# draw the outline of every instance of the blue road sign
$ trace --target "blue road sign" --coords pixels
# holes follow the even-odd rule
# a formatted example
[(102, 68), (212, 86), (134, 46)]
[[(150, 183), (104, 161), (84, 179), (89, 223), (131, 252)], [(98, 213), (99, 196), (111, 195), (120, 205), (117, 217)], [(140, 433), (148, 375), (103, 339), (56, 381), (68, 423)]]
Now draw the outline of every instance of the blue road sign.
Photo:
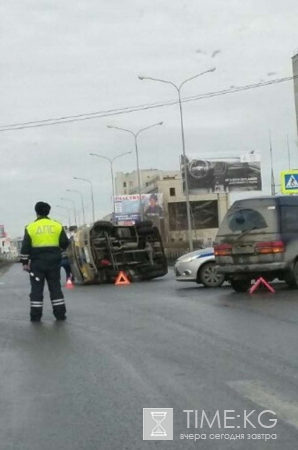
[(298, 194), (298, 170), (292, 170), (290, 171), (285, 171), (281, 172), (281, 190), (283, 194)]

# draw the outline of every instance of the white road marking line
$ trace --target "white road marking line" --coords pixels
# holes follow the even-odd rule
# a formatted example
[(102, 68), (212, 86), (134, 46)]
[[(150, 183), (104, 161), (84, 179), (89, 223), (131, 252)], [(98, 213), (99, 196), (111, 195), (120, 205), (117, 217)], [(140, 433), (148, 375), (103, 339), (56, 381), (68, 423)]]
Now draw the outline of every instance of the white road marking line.
[(240, 380), (233, 382), (227, 382), (228, 386), (255, 403), (264, 408), (274, 411), (280, 419), (298, 429), (298, 403), (290, 402), (284, 398), (275, 391), (272, 390), (258, 381), (244, 380), (245, 381)]

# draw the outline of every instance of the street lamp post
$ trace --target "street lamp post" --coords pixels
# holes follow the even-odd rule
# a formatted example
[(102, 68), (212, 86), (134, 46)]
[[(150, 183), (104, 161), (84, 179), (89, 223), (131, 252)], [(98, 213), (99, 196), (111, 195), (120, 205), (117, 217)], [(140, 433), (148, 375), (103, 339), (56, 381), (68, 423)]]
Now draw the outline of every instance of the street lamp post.
[(108, 128), (115, 129), (127, 132), (134, 136), (135, 144), (136, 161), (137, 165), (138, 186), (139, 204), (141, 219), (142, 221), (143, 219), (142, 201), (141, 196), (142, 191), (141, 187), (140, 170), (139, 161), (138, 144), (138, 140), (137, 140), (140, 133), (153, 127), (163, 125), (163, 122), (159, 122), (154, 124), (147, 127), (141, 129), (136, 133), (130, 130), (114, 126), (108, 125)]
[(85, 212), (83, 196), (81, 192), (77, 190), (66, 189), (67, 192), (71, 192), (78, 193), (80, 195), (81, 199), (81, 203), (82, 209), (84, 226), (86, 223), (85, 216)]
[(95, 214), (94, 203), (94, 199), (93, 186), (91, 181), (90, 180), (78, 177), (73, 177), (74, 179), (84, 181), (90, 184), (91, 192), (92, 211), (93, 223), (95, 222)]
[(90, 153), (91, 156), (95, 156), (106, 160), (110, 163), (111, 176), (112, 184), (112, 194), (113, 210), (114, 216), (113, 220), (115, 220), (115, 203), (114, 199), (115, 195), (114, 180), (114, 175), (113, 164), (115, 160), (125, 155), (133, 153), (131, 152), (125, 152), (121, 154), (114, 157), (115, 158), (111, 158), (104, 156), (100, 155), (96, 153)]
[(215, 72), (216, 68), (212, 68), (208, 70), (194, 76), (183, 81), (180, 85), (176, 85), (176, 84), (170, 81), (149, 77), (145, 77), (141, 76), (137, 77), (141, 80), (149, 80), (169, 84), (173, 86), (176, 90), (178, 94), (180, 117), (181, 128), (182, 148), (184, 161), (185, 173), (185, 187), (186, 203), (187, 211), (188, 233), (189, 247), (190, 251), (193, 251), (192, 227), (191, 220), (191, 216), (189, 194), (189, 190), (188, 179), (186, 169), (186, 161), (185, 140), (183, 114), (181, 95), (181, 90), (184, 84), (207, 73)]
[(67, 210), (68, 214), (68, 219), (69, 227), (71, 226), (70, 211), (70, 209), (64, 206), (60, 205), (56, 205), (56, 207)]
[(63, 198), (60, 198), (60, 200), (65, 201), (71, 202), (73, 206), (74, 216), (75, 220), (75, 224), (76, 226), (78, 225), (77, 222), (77, 214), (76, 210), (75, 203), (72, 199), (65, 198), (61, 197)]

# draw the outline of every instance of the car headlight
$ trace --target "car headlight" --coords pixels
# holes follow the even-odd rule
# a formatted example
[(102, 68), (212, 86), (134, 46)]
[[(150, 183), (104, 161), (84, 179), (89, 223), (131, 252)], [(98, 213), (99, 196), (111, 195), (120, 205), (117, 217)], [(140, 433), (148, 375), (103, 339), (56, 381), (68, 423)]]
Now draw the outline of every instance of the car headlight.
[(197, 256), (193, 256), (186, 259), (181, 260), (181, 262), (186, 263), (188, 263), (201, 257), (199, 256), (201, 255), (195, 255)]

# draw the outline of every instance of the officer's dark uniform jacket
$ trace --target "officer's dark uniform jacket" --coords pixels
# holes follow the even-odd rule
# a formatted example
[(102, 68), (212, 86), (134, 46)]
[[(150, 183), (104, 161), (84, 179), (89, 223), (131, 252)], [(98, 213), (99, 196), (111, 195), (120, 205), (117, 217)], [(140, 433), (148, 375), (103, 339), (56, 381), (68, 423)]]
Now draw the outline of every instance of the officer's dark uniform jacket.
[(62, 225), (48, 217), (40, 217), (33, 222), (26, 226), (21, 251), (21, 260), (24, 265), (28, 264), (30, 259), (30, 275), (31, 288), (30, 299), (31, 309), (30, 311), (31, 319), (40, 319), (42, 315), (43, 305), (43, 294), (45, 281), (47, 281), (54, 314), (57, 319), (61, 319), (65, 316), (66, 310), (63, 293), (61, 289), (60, 276), (61, 250), (65, 250), (69, 246), (69, 241)]
[(41, 258), (54, 262), (60, 263), (61, 257), (61, 249), (65, 251), (69, 244), (69, 241), (63, 227), (60, 223), (53, 220), (48, 217), (40, 217), (25, 227), (25, 233), (22, 245), (20, 258), (23, 264), (28, 264), (29, 258), (32, 262)]

